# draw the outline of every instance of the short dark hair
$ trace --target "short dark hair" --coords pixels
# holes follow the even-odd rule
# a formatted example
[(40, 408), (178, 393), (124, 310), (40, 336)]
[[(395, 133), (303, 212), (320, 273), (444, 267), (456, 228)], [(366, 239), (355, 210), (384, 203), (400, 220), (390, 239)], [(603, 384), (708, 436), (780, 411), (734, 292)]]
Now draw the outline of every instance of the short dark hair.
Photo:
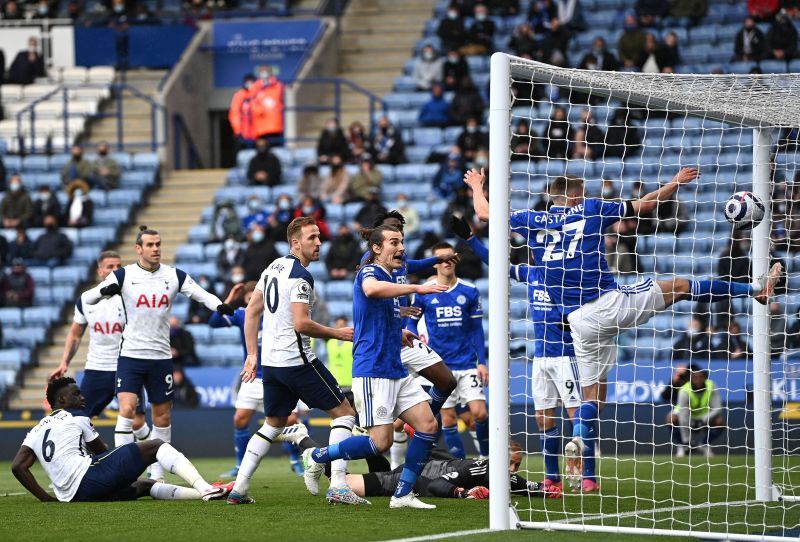
[(430, 247), (431, 254), (438, 250), (442, 250), (447, 249), (454, 250), (454, 247), (449, 243), (445, 241), (442, 241), (438, 242)]
[(297, 236), (301, 231), (303, 227), (310, 225), (316, 225), (316, 221), (313, 217), (309, 217), (301, 216), (293, 219), (287, 227), (287, 240), (291, 245), (291, 240)]
[(72, 384), (76, 384), (76, 381), (70, 377), (61, 377), (51, 380), (48, 384), (46, 391), (46, 398), (51, 408), (55, 408), (55, 404), (61, 391), (68, 386)]
[(376, 228), (383, 225), (383, 224), (386, 219), (393, 218), (399, 220), (402, 225), (405, 225), (405, 218), (398, 210), (394, 209), (393, 210), (385, 211), (378, 213), (373, 223), (372, 228)]
[(139, 225), (139, 231), (136, 238), (135, 244), (141, 246), (143, 245), (142, 237), (145, 235), (159, 235), (158, 231), (150, 229), (145, 225)]
[(104, 260), (114, 258), (121, 259), (120, 255), (118, 252), (111, 250), (107, 250), (100, 253), (97, 260), (97, 264), (100, 265)]

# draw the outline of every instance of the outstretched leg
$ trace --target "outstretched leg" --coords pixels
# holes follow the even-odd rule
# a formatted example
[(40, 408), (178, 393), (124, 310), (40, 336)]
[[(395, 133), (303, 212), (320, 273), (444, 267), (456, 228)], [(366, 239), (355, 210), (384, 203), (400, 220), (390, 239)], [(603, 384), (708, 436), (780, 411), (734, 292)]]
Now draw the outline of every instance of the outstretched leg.
[(703, 303), (712, 303), (733, 298), (752, 297), (761, 304), (766, 304), (774, 293), (776, 285), (780, 279), (783, 269), (781, 263), (775, 263), (763, 279), (763, 284), (756, 285), (712, 279), (708, 280), (691, 280), (680, 278), (657, 282), (661, 289), (666, 307), (682, 300), (691, 300)]

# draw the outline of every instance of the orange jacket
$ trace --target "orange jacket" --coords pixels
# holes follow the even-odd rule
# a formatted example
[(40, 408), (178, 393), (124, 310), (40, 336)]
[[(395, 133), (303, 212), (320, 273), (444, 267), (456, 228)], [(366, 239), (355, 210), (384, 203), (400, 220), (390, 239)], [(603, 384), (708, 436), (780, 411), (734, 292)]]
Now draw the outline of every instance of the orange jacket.
[(267, 86), (260, 80), (256, 81), (251, 88), (252, 97), (252, 106), (254, 133), (256, 138), (268, 134), (283, 134), (284, 126), (283, 114), (284, 106), (284, 84), (279, 81), (275, 77), (271, 77)]
[(229, 110), (228, 118), (234, 135), (249, 140), (255, 139), (254, 124), (252, 102), (252, 94), (250, 90), (241, 87), (233, 96)]

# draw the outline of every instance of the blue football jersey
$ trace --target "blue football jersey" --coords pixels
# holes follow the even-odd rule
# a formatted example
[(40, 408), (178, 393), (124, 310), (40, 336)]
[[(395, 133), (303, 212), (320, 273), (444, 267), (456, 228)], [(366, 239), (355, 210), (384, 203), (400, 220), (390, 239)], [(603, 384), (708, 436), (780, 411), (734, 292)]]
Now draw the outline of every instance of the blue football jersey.
[(617, 289), (616, 281), (610, 272), (605, 257), (604, 234), (607, 228), (625, 216), (627, 206), (623, 202), (586, 199), (583, 203), (573, 207), (551, 207), (549, 211), (539, 211), (525, 210), (512, 213), (510, 219), (512, 229), (526, 237), (527, 243), (531, 248), (536, 265), (541, 268), (547, 290), (553, 304), (560, 307), (564, 315), (595, 299), (606, 291)]
[[(213, 313), (209, 320), (209, 324), (211, 328), (234, 327), (239, 328), (243, 351), (243, 361), (247, 356), (247, 351), (244, 331), (245, 313), (245, 308), (237, 308), (232, 316), (223, 316), (216, 312)], [(258, 353), (258, 357), (256, 373), (256, 378), (262, 378), (261, 349), (262, 334), (261, 332), (262, 322), (259, 318)]]
[(475, 369), (477, 363), (486, 364), (485, 340), (482, 322), (483, 315), (479, 290), (473, 284), (459, 279), (455, 285), (447, 291), (433, 294), (415, 295), (412, 305), (423, 310), (419, 319), (424, 318), (428, 335), (428, 344), (444, 361), (451, 370)]
[(394, 282), (390, 272), (379, 265), (369, 264), (362, 267), (357, 273), (354, 284), (353, 318), (354, 326), (353, 364), (352, 377), (371, 377), (397, 379), (407, 376), (407, 372), (399, 357), (402, 344), (402, 323), (398, 298), (368, 298), (365, 294), (362, 286), (365, 280), (376, 280)]
[(544, 283), (544, 278), (539, 268), (525, 265), (512, 265), (510, 269), (511, 278), (526, 285), (529, 304), (529, 316), (534, 328), (534, 358), (549, 357), (575, 356), (571, 335), (562, 325), (563, 318), (561, 312), (552, 303)]

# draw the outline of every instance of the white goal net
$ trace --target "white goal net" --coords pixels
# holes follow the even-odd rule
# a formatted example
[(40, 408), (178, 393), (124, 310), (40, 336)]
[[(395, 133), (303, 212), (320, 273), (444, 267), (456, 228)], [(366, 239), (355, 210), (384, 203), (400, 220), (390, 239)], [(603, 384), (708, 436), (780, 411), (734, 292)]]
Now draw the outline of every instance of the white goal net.
[[(798, 539), (800, 531), (800, 387), (800, 296), (797, 257), (800, 246), (800, 171), (797, 167), (800, 120), (800, 75), (671, 75), (590, 71), (560, 68), (496, 53), (492, 60), (490, 131), (490, 326), (491, 526), (665, 534), (722, 539)], [(549, 291), (553, 274), (532, 275), (547, 285), (543, 289), (531, 279), (509, 280), (509, 265), (541, 266), (524, 233), (509, 231), (509, 215), (522, 210), (546, 210), (553, 203), (546, 190), (561, 175), (583, 179), (586, 197), (621, 202), (637, 199), (669, 181), (683, 167), (699, 168), (701, 176), (648, 214), (614, 221), (604, 232), (605, 261), (622, 291), (633, 291), (645, 279), (756, 283), (774, 262), (782, 262), (786, 272), (771, 303), (763, 305), (748, 297), (683, 300), (630, 329), (619, 329), (606, 400), (597, 424), (596, 479), (583, 472), (600, 490), (580, 479), (574, 492), (565, 479), (564, 447), (573, 438), (573, 422), (562, 404), (549, 411), (550, 402), (578, 387), (578, 362), (563, 361), (570, 369), (560, 370), (537, 356), (556, 356), (546, 343), (558, 334), (540, 331), (553, 323), (539, 310), (547, 304), (560, 311), (556, 297), (536, 292)], [(526, 451), (521, 471), (529, 480), (562, 479), (564, 497), (557, 499), (510, 495), (505, 484), (510, 439)], [(766, 204), (766, 218), (752, 231), (735, 231), (723, 213), (724, 204), (736, 191), (752, 191)], [(556, 472), (541, 450), (557, 442)], [(564, 246), (563, 266), (571, 255)]]

